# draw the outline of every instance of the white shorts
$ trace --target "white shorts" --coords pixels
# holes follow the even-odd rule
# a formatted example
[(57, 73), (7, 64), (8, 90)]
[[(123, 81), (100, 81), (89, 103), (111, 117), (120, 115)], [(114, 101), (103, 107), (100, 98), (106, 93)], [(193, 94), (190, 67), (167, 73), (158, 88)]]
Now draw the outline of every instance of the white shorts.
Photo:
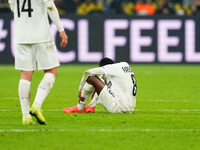
[(114, 91), (106, 86), (102, 89), (102, 90), (100, 94), (99, 95), (99, 104), (101, 104), (108, 112), (113, 113), (132, 113), (134, 110), (134, 104), (133, 107), (127, 106), (126, 101), (122, 95), (119, 95), (117, 91)]
[(15, 68), (19, 70), (30, 71), (36, 70), (36, 65), (38, 68), (38, 70), (46, 70), (54, 68), (60, 65), (60, 64), (57, 52), (56, 51), (55, 45), (53, 41), (49, 41), (51, 42), (38, 43), (34, 44), (16, 44), (15, 64)]

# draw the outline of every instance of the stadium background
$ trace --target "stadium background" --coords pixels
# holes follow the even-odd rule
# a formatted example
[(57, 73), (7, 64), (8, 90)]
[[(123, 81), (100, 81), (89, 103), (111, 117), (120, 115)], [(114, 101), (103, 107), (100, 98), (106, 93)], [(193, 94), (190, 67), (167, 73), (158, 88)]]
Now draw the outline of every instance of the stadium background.
[[(190, 1), (169, 1), (165, 0), (159, 1), (148, 1), (138, 0), (140, 1), (128, 0), (123, 1), (119, 0), (113, 1), (109, 0), (105, 1), (98, 1), (87, 0), (82, 2), (81, 0), (57, 0), (56, 3), (59, 9), (64, 27), (69, 37), (69, 44), (66, 49), (59, 48), (59, 37), (55, 25), (51, 24), (51, 28), (55, 41), (56, 41), (60, 59), (62, 63), (97, 63), (101, 58), (106, 56), (118, 61), (126, 61), (130, 63), (200, 63), (200, 46), (198, 41), (200, 37), (199, 22), (200, 0)], [(0, 64), (13, 64), (15, 51), (14, 42), (14, 27), (11, 13), (8, 9), (7, 3), (2, 3), (0, 8), (1, 12), (0, 21)]]
[[(47, 126), (41, 126), (37, 124), (33, 126), (23, 126), (21, 122), (21, 110), (17, 91), (20, 75), (19, 71), (14, 69), (14, 34), (13, 17), (6, 0), (0, 0), (0, 118), (0, 150), (18, 150), (27, 149), (31, 150), (40, 149), (56, 150), (61, 149), (111, 149), (120, 150), (124, 149), (145, 150), (199, 150), (200, 130), (199, 126), (200, 106), (199, 84), (200, 82), (200, 47), (199, 42), (200, 24), (199, 20), (200, 4), (200, 0), (148, 0), (144, 3), (140, 0), (57, 0), (55, 1), (61, 15), (63, 24), (69, 37), (69, 45), (64, 49), (59, 48), (59, 38), (55, 26), (51, 23), (51, 28), (57, 47), (60, 59), (63, 64), (58, 69), (58, 76), (54, 86), (50, 94), (44, 102), (43, 108), (44, 114), (47, 120)], [(130, 63), (137, 79), (138, 86), (137, 101), (137, 105), (135, 111), (131, 114), (108, 114), (101, 106), (97, 106), (95, 114), (66, 114), (62, 112), (63, 107), (74, 106), (77, 102), (77, 92), (82, 74), (87, 69), (96, 67), (99, 60), (104, 56), (108, 56), (118, 61), (126, 61)], [(35, 71), (31, 85), (31, 102), (33, 102), (37, 87), (43, 76), (43, 71)]]

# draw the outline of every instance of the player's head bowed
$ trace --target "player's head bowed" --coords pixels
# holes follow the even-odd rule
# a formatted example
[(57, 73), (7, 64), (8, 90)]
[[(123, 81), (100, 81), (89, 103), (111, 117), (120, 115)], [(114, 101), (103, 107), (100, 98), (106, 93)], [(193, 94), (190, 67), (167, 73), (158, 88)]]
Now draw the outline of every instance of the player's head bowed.
[(102, 58), (99, 63), (100, 68), (101, 67), (109, 64), (114, 64), (115, 63), (112, 59), (105, 57), (106, 58)]

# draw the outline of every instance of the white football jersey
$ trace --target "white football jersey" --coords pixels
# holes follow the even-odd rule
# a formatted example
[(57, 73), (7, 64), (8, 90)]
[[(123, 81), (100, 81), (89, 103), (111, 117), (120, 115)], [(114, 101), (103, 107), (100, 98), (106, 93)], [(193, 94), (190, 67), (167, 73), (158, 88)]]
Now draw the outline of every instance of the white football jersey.
[(119, 95), (124, 98), (122, 99), (121, 100), (121, 104), (122, 104), (131, 108), (134, 108), (136, 105), (136, 100), (137, 86), (136, 79), (132, 70), (128, 63), (124, 62), (120, 62), (122, 63), (118, 63), (106, 65), (105, 66), (87, 70), (84, 74), (84, 75), (81, 81), (80, 88), (78, 89), (82, 89), (83, 85), (89, 76), (95, 75), (99, 74), (105, 76), (106, 80), (106, 85), (112, 90), (116, 92), (117, 90), (116, 96)]
[(29, 44), (34, 43), (47, 42), (52, 40), (52, 37), (50, 31), (48, 17), (45, 5), (44, 2), (47, 1), (54, 1), (52, 0), (9, 0), (9, 3), (12, 4), (13, 8), (14, 15), (15, 35), (15, 42), (21, 44)]

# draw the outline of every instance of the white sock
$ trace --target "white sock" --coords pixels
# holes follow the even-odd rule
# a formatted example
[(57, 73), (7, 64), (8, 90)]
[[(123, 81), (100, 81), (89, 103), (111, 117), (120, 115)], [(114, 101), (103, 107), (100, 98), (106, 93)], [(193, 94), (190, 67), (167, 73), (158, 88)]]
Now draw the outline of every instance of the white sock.
[(20, 101), (22, 113), (23, 117), (31, 118), (31, 115), (29, 114), (30, 102), (30, 92), (31, 82), (27, 80), (21, 79), (19, 82), (18, 92), (19, 94)]
[(84, 109), (87, 102), (94, 89), (95, 88), (91, 85), (87, 83), (86, 83), (83, 88), (81, 96), (85, 98), (85, 100), (84, 101), (80, 101), (78, 105), (77, 106), (79, 110), (83, 110)]
[(55, 81), (55, 76), (51, 73), (45, 73), (45, 74), (38, 87), (35, 99), (33, 104), (34, 104), (40, 108), (41, 108), (42, 105), (46, 97), (50, 91), (53, 86), (53, 85)]
[(90, 107), (95, 107), (99, 102), (99, 97), (97, 93), (96, 92), (93, 98), (89, 104)]

